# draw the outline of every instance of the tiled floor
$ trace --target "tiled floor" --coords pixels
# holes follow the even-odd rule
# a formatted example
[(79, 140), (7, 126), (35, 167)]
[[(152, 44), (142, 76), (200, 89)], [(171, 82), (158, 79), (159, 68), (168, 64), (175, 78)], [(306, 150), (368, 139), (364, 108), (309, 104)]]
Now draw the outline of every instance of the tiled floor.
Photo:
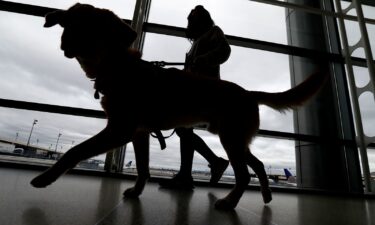
[(161, 225), (182, 225), (187, 224), (198, 225), (226, 225), (312, 225), (343, 225), (347, 224), (358, 225), (366, 224), (371, 225), (375, 224), (375, 200), (349, 197), (340, 197), (304, 194), (274, 193), (274, 200), (267, 206), (263, 205), (259, 191), (247, 191), (235, 211), (227, 212), (215, 210), (213, 206), (216, 199), (225, 195), (229, 189), (218, 188), (198, 187), (192, 192), (175, 191), (160, 189), (156, 183), (149, 182), (142, 196), (137, 200), (122, 199), (122, 192), (133, 184), (133, 181), (120, 179), (77, 175), (65, 175), (54, 184), (45, 189), (36, 189), (29, 186), (29, 181), (40, 172), (17, 169), (0, 168), (0, 225), (134, 225), (138, 224)]

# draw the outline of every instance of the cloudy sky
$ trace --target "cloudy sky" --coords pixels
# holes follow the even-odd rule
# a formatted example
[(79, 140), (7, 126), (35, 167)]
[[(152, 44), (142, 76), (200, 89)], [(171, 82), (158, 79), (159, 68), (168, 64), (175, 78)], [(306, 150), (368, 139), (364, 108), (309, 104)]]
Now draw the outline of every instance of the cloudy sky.
[[(58, 26), (47, 29), (43, 28), (44, 19), (42, 18), (4, 12), (0, 11), (0, 68), (2, 79), (0, 86), (0, 98), (19, 100), (94, 109), (101, 109), (98, 101), (93, 98), (92, 82), (87, 79), (75, 60), (65, 58), (59, 48), (62, 29)], [(210, 11), (215, 23), (221, 27), (226, 34), (257, 39), (284, 44), (287, 44), (284, 8), (272, 6), (244, 0), (230, 1), (224, 0), (190, 1), (176, 0), (172, 1), (160, 0), (152, 0), (149, 22), (185, 27), (187, 15), (195, 5), (202, 4)], [(105, 127), (105, 120), (19, 110), (0, 108), (0, 138), (27, 142), (33, 120), (37, 119), (31, 139), (31, 144), (47, 148), (55, 149), (58, 135), (62, 133), (57, 150), (65, 153), (70, 147), (87, 139)], [(232, 46), (231, 58), (222, 66), (221, 75), (222, 79), (232, 81), (247, 89), (267, 91), (282, 91), (290, 88), (289, 56), (286, 55)], [(272, 172), (277, 172), (283, 168), (295, 168), (294, 142), (257, 137), (251, 146), (253, 153), (261, 159)], [(142, 57), (147, 60), (183, 61), (190, 44), (187, 39), (155, 34), (147, 34)], [(157, 140), (151, 139), (151, 166), (171, 168), (179, 168), (179, 140), (175, 134), (167, 140), (167, 149), (161, 152)], [(280, 114), (267, 107), (261, 107), (261, 129), (293, 132), (293, 123), (292, 112)], [(136, 0), (93, 1), (79, 1), (111, 9), (123, 18), (131, 20)], [(365, 95), (361, 100), (365, 121), (365, 131), (370, 136), (375, 136), (375, 129), (367, 124), (375, 124), (375, 114), (372, 95)], [(196, 131), (218, 155), (227, 158), (217, 137), (205, 131)], [(65, 9), (78, 1), (25, 1), (20, 2)], [(358, 85), (365, 85), (369, 75), (364, 68), (355, 68)], [(199, 155), (195, 153), (194, 169), (207, 170), (207, 162)], [(349, 23), (350, 30), (349, 41), (354, 44), (357, 37), (358, 25)], [(125, 161), (134, 160), (133, 147), (129, 145)], [(370, 25), (369, 31), (373, 38), (375, 33), (374, 25)], [(356, 56), (363, 56), (363, 51), (358, 51)], [(228, 12), (236, 12), (236, 16), (231, 16)], [(366, 15), (372, 15), (370, 11), (366, 11)], [(172, 131), (165, 131), (166, 136)], [(373, 164), (374, 158), (369, 158)], [(102, 160), (105, 156), (99, 156)]]

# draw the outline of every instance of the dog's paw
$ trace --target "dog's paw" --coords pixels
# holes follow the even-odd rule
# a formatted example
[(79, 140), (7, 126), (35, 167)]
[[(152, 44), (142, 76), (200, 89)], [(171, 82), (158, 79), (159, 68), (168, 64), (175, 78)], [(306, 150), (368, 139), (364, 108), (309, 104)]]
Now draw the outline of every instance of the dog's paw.
[(215, 206), (216, 209), (229, 211), (230, 210), (234, 210), (234, 209), (236, 206), (236, 204), (234, 204), (226, 199), (224, 198), (225, 199), (220, 199), (216, 201)]
[(38, 188), (43, 188), (51, 184), (57, 180), (59, 176), (58, 175), (52, 168), (50, 168), (38, 176), (36, 177), (30, 182), (33, 187)]
[(38, 188), (43, 188), (49, 185), (55, 181), (50, 179), (49, 178), (42, 174), (43, 175), (38, 176), (31, 181), (30, 183), (33, 187)]
[(270, 189), (268, 188), (264, 189), (261, 189), (261, 191), (264, 203), (266, 204), (272, 201), (272, 194)]
[(134, 187), (130, 188), (129, 188), (124, 191), (123, 196), (126, 198), (137, 198), (141, 195), (142, 191), (140, 191)]

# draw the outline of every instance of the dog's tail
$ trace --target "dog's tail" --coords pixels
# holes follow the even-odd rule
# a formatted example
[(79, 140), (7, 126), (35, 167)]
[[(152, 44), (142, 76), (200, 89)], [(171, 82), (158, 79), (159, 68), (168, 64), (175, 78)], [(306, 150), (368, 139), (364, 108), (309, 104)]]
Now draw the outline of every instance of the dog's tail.
[(274, 109), (282, 112), (286, 110), (295, 108), (304, 104), (308, 100), (316, 94), (326, 82), (329, 76), (328, 72), (315, 72), (309, 77), (304, 81), (298, 85), (284, 92), (274, 93), (261, 92), (253, 91), (249, 94), (260, 104), (266, 105)]

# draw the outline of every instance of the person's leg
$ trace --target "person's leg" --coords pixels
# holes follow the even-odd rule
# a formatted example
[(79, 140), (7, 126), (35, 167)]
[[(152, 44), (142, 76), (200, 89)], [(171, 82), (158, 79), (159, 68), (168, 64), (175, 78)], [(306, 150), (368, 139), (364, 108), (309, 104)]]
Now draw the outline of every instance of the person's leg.
[(202, 138), (201, 138), (196, 134), (192, 132), (192, 143), (193, 149), (197, 151), (200, 154), (209, 162), (209, 166), (211, 169), (211, 176), (210, 183), (213, 184), (217, 183), (219, 181), (229, 164), (229, 161), (217, 156), (214, 153), (203, 140)]
[(185, 189), (190, 190), (194, 188), (192, 176), (191, 172), (192, 170), (192, 166), (194, 151), (192, 144), (192, 133), (193, 135), (192, 129), (184, 128), (176, 128), (176, 132), (180, 139), (180, 152), (181, 158), (180, 171), (171, 179), (162, 181), (159, 183), (161, 187), (167, 188), (180, 189)]
[(192, 132), (192, 143), (193, 149), (197, 151), (200, 154), (211, 164), (215, 162), (219, 157), (214, 154), (213, 152), (203, 140), (203, 139), (196, 134)]
[(193, 159), (194, 155), (194, 151), (192, 139), (193, 137), (193, 129), (189, 128), (177, 128), (176, 131), (177, 134), (180, 138), (180, 149), (181, 161), (179, 175), (183, 177), (190, 178), (191, 176)]

